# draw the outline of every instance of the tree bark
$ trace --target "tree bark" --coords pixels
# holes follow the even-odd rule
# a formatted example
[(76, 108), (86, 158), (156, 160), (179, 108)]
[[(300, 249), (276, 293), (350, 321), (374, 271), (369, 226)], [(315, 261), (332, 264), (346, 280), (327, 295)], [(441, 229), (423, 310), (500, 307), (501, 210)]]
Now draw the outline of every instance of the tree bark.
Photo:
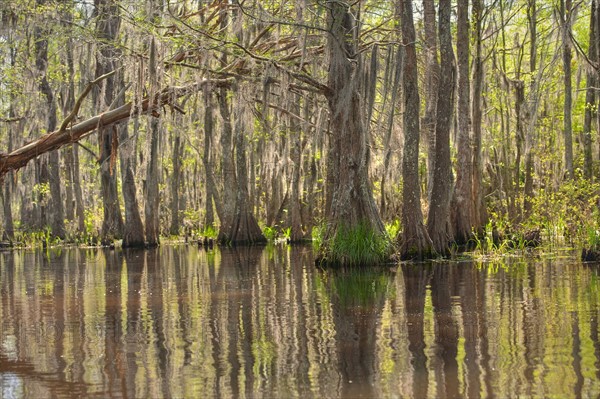
[(468, 12), (469, 0), (458, 0), (457, 9), (457, 35), (456, 42), (458, 66), (458, 112), (457, 152), (456, 175), (456, 183), (451, 210), (451, 217), (454, 240), (458, 245), (464, 245), (468, 243), (471, 237), (473, 230), (472, 218), (473, 214), (472, 178), (473, 173), (472, 166), (471, 127), (471, 112), (469, 66), (469, 57), (470, 43), (469, 32), (470, 26)]
[(405, 47), (405, 54), (403, 68), (404, 103), (405, 107), (403, 120), (404, 130), (404, 149), (402, 174), (403, 178), (403, 204), (402, 215), (401, 258), (406, 259), (416, 258), (420, 259), (432, 256), (434, 252), (432, 241), (423, 223), (423, 218), (420, 201), (421, 197), (418, 170), (419, 143), (420, 135), (418, 79), (416, 50), (415, 46), (416, 36), (414, 26), (412, 0), (399, 0), (402, 30), (402, 42)]
[[(116, 176), (116, 149), (118, 145), (118, 133), (115, 126), (99, 126), (98, 131), (100, 175), (103, 206), (103, 219), (101, 233), (101, 239), (104, 244), (110, 243), (113, 239), (122, 237), (123, 227), (123, 221), (118, 196)], [(96, 27), (96, 34), (100, 40), (96, 58), (96, 78), (101, 76), (115, 69), (120, 52), (115, 47), (120, 26), (120, 21), (118, 5), (114, 0), (95, 0), (95, 4), (97, 16)], [(115, 96), (114, 75), (110, 75), (104, 80), (102, 89), (95, 93), (97, 112), (102, 112), (111, 107)]]
[(327, 44), (330, 62), (328, 76), (328, 86), (330, 90), (327, 97), (330, 114), (330, 120), (332, 132), (329, 138), (328, 168), (333, 168), (327, 171), (328, 186), (331, 190), (331, 203), (326, 215), (327, 226), (322, 253), (323, 260), (329, 263), (338, 264), (347, 262), (343, 254), (334, 254), (330, 246), (341, 228), (350, 231), (362, 225), (376, 236), (384, 236), (385, 230), (373, 197), (371, 184), (368, 178), (369, 157), (368, 134), (364, 119), (362, 102), (359, 93), (361, 72), (360, 67), (361, 62), (354, 36), (358, 28), (351, 11), (348, 6), (336, 1), (328, 1), (329, 13), (329, 34)]
[(439, 19), (440, 63), (441, 67), (440, 74), (440, 81), (437, 104), (436, 133), (436, 141), (435, 145), (436, 153), (432, 193), (427, 222), (427, 229), (435, 250), (439, 253), (445, 255), (449, 252), (449, 242), (453, 239), (449, 224), (449, 210), (452, 186), (452, 177), (450, 153), (450, 131), (452, 122), (455, 75), (454, 53), (452, 48), (450, 18), (451, 12), (450, 0), (440, 0), (439, 7)]

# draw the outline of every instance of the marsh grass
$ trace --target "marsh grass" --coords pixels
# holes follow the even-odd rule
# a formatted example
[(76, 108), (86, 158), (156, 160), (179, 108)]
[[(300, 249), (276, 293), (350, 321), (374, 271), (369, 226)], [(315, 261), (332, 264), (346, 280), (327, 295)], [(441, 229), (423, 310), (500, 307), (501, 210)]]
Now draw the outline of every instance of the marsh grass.
[(358, 266), (375, 265), (383, 263), (389, 260), (393, 250), (393, 246), (390, 238), (387, 233), (381, 234), (377, 233), (366, 223), (360, 223), (355, 226), (351, 227), (343, 225), (339, 226), (335, 235), (332, 239), (323, 242), (321, 249), (324, 253), (322, 261), (330, 265)]

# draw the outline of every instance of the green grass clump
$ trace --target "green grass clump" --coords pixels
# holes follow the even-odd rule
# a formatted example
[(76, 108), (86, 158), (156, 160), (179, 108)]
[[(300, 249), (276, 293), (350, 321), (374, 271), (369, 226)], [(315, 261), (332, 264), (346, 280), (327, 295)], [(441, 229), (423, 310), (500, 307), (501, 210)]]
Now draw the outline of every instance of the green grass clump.
[(272, 242), (277, 238), (277, 230), (273, 227), (269, 226), (265, 226), (265, 227), (263, 230), (263, 234), (267, 240), (267, 241)]
[(361, 223), (351, 227), (343, 225), (339, 226), (334, 237), (327, 242), (324, 242), (324, 261), (329, 264), (333, 264), (349, 266), (375, 265), (385, 262), (389, 259), (392, 249), (392, 243), (387, 233), (377, 233), (366, 223)]
[(209, 226), (205, 226), (203, 230), (201, 231), (200, 236), (212, 239), (217, 239), (218, 235), (218, 229), (217, 229), (213, 226), (207, 225)]
[(313, 247), (316, 251), (317, 250), (322, 247), (322, 245), (324, 240), (326, 229), (326, 225), (325, 223), (321, 223), (314, 226), (311, 231), (311, 235)]

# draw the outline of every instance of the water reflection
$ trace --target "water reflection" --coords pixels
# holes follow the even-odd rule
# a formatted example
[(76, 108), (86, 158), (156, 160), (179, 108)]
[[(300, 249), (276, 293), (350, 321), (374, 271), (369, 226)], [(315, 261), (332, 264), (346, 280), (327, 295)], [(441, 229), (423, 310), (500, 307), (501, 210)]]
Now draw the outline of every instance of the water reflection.
[(143, 251), (83, 249), (0, 252), (0, 397), (110, 396), (119, 397), (403, 397), (423, 398), (544, 396), (581, 397), (600, 395), (600, 348), (598, 318), (600, 297), (597, 267), (561, 260), (514, 261), (509, 264), (440, 263), (409, 265), (391, 269), (320, 271), (313, 266), (313, 252), (307, 247), (242, 248), (206, 251), (189, 246)]

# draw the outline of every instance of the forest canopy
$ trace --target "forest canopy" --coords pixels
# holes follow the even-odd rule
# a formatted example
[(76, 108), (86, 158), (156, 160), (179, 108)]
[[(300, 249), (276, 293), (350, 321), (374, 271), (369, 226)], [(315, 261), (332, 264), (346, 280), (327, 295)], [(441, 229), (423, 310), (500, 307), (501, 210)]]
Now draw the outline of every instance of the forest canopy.
[(569, 244), (591, 248), (600, 245), (598, 195), (600, 149), (598, 104), (600, 37), (600, 6), (598, 1), (536, 0), (307, 1), (60, 0), (17, 0), (0, 2), (0, 162), (3, 242), (20, 243), (32, 240), (109, 244), (122, 239), (122, 246), (156, 246), (165, 236), (209, 237), (225, 243), (256, 243), (283, 236), (290, 241), (314, 240), (320, 247), (319, 261), (344, 264), (378, 263), (394, 257), (417, 258), (450, 254), (454, 248), (471, 248), (489, 240), (490, 245)]

